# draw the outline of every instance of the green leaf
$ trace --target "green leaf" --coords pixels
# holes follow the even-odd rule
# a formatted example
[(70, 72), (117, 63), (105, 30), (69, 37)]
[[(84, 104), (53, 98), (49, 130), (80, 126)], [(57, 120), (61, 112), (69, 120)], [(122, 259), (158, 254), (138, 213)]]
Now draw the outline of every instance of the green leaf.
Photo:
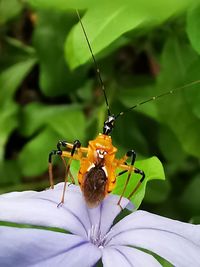
[(116, 123), (115, 128), (113, 131), (112, 137), (113, 139), (113, 143), (119, 148), (118, 150), (119, 156), (121, 156), (127, 152), (128, 149), (129, 151), (131, 147), (132, 148), (136, 151), (137, 151), (138, 156), (143, 155), (148, 155), (148, 146), (147, 141), (145, 138), (144, 134), (140, 128), (137, 122), (137, 114), (136, 114), (129, 112), (124, 116), (118, 119)]
[[(143, 182), (135, 193), (131, 198), (132, 203), (133, 202), (135, 209), (138, 209), (144, 197), (146, 188), (146, 185), (148, 181), (156, 179), (163, 180), (165, 179), (165, 176), (162, 164), (161, 163), (157, 157), (151, 157), (151, 158), (135, 162), (135, 166), (138, 168), (144, 171), (145, 175), (145, 178)], [(128, 198), (129, 195), (133, 190), (134, 189), (141, 178), (141, 175), (139, 175), (133, 174), (128, 185), (124, 196)], [(127, 175), (127, 173), (124, 174), (119, 177), (118, 176), (116, 188), (114, 189), (113, 194), (116, 194), (121, 195), (123, 189), (126, 181)]]
[(64, 11), (74, 8), (85, 8), (95, 3), (91, 0), (67, 0), (69, 1), (63, 0), (56, 0), (58, 1), (50, 0), (28, 0), (25, 2), (27, 2), (33, 6), (34, 7), (40, 9), (49, 9), (53, 10)]
[(36, 176), (41, 174), (45, 171), (47, 170), (48, 164), (48, 156), (51, 151), (56, 147), (57, 141), (58, 141), (60, 137), (55, 131), (50, 128), (46, 128), (28, 142), (23, 148), (19, 156), (18, 162), (24, 176)]
[(32, 181), (28, 181), (27, 176), (26, 178), (26, 182), (22, 183), (17, 183), (12, 185), (10, 184), (6, 186), (6, 185), (0, 188), (0, 194), (11, 192), (20, 191), (24, 191), (31, 190), (40, 191), (45, 189), (43, 188), (49, 188), (49, 181), (48, 177), (44, 176), (45, 179), (43, 180), (41, 176), (40, 179), (35, 179), (31, 178), (30, 180)]
[[(137, 87), (137, 86), (131, 89), (127, 88), (123, 88), (123, 90), (120, 90), (118, 94), (118, 97), (121, 102), (128, 108), (132, 107), (147, 100), (155, 95), (155, 85), (146, 85), (148, 86), (143, 86)], [(137, 106), (137, 109), (133, 110), (134, 111), (140, 112), (158, 121), (159, 121), (159, 119), (158, 110), (155, 102), (153, 100), (146, 105)]]
[(146, 189), (145, 198), (144, 197), (144, 202), (154, 204), (160, 203), (166, 200), (167, 200), (168, 197), (170, 192), (170, 185), (168, 181), (159, 181), (155, 180), (157, 181), (151, 181)]
[(3, 106), (2, 104), (0, 107), (0, 123), (1, 127), (0, 140), (0, 164), (3, 160), (4, 156), (4, 151), (6, 143), (11, 133), (18, 125), (18, 105), (16, 104), (12, 101), (6, 101)]
[(172, 162), (181, 163), (185, 160), (186, 154), (184, 152), (182, 147), (181, 144), (172, 130), (167, 126), (161, 125), (159, 132), (159, 135), (158, 140), (160, 149), (163, 154), (167, 160), (168, 162)]
[(190, 219), (190, 223), (195, 224), (200, 224), (200, 216), (195, 216)]
[(78, 186), (78, 172), (80, 168), (80, 161), (78, 160), (73, 160), (70, 167), (70, 170), (75, 180), (75, 182)]
[(0, 3), (0, 25), (4, 24), (5, 23), (11, 19), (17, 16), (22, 10), (23, 6), (21, 2), (17, 0), (1, 0)]
[(75, 139), (80, 139), (81, 142), (83, 142), (85, 138), (85, 126), (86, 122), (80, 107), (78, 106), (71, 106), (61, 105), (47, 106), (37, 103), (32, 103), (27, 105), (24, 110), (22, 114), (21, 127), (20, 127), (22, 135), (29, 136), (34, 134), (34, 133), (47, 126), (50, 126), (57, 134), (59, 136), (72, 143)]
[(71, 142), (77, 139), (78, 139), (82, 142), (84, 142), (86, 133), (85, 134), (85, 129), (86, 123), (85, 118), (80, 110), (76, 109), (76, 110), (71, 109), (70, 111), (63, 113), (56, 117), (56, 115), (54, 120), (49, 120), (49, 124), (59, 135), (68, 140)]
[(9, 37), (4, 37), (2, 41), (1, 39), (1, 48), (0, 67), (0, 73), (4, 71), (14, 65), (21, 62), (25, 62), (30, 58), (36, 58), (35, 51), (35, 50), (33, 47), (26, 45), (21, 41), (17, 39)]
[(200, 182), (200, 176), (199, 174), (195, 177), (194, 177), (186, 188), (186, 189), (180, 200), (182, 205), (187, 212), (187, 216), (188, 214), (191, 216), (195, 216), (200, 214), (200, 204), (199, 206), (200, 198), (199, 194)]
[(27, 59), (27, 55), (31, 56), (32, 54), (34, 57), (35, 53), (35, 49), (33, 47), (23, 43), (23, 42), (17, 39), (10, 37), (5, 37), (5, 40), (7, 44), (18, 50), (17, 52), (19, 53), (20, 51), (24, 53), (24, 56), (25, 54)]
[(199, 29), (200, 25), (200, 6), (198, 2), (198, 5), (193, 6), (189, 11), (188, 13), (187, 20), (187, 33), (191, 43), (192, 47), (196, 50), (199, 55), (200, 53), (200, 33)]
[(188, 88), (188, 90), (185, 90), (185, 94), (187, 103), (190, 105), (190, 108), (194, 115), (199, 119), (200, 119), (200, 104), (199, 106), (200, 100), (200, 82), (199, 78), (200, 66), (200, 59), (198, 58), (194, 63), (190, 65), (187, 72), (187, 76), (188, 76), (190, 80), (188, 81), (197, 81), (198, 83), (193, 85)]
[(40, 61), (40, 78), (39, 76), (40, 87), (43, 93), (48, 96), (54, 96), (65, 95), (71, 91), (73, 91), (83, 83), (84, 73), (82, 69), (77, 70), (74, 72), (69, 71), (69, 69), (65, 61), (64, 56), (64, 43), (66, 36), (74, 23), (75, 23), (75, 17), (73, 13), (73, 15), (51, 11), (38, 12), (38, 22), (36, 26), (33, 38), (33, 42), (38, 54)]
[(37, 103), (33, 103), (27, 106), (25, 110), (21, 124), (21, 130), (23, 134), (28, 135), (32, 135), (39, 131), (39, 134), (37, 135), (28, 142), (23, 149), (19, 157), (19, 161), (22, 169), (23, 175), (30, 176), (39, 175), (47, 169), (47, 157), (51, 150), (56, 148), (56, 145), (59, 140), (66, 140), (72, 142), (77, 139), (80, 139), (81, 142), (84, 142), (85, 134), (85, 119), (79, 107), (75, 106), (68, 106), (64, 105), (54, 106), (45, 106)]
[[(131, 30), (137, 29), (144, 26), (147, 27), (158, 24), (162, 22), (174, 14), (187, 8), (194, 0), (187, 1), (187, 0), (180, 1), (176, 0), (165, 1), (165, 2), (156, 0), (150, 1), (145, 0), (141, 1), (137, 0), (131, 0), (105, 1), (98, 2), (89, 8), (82, 20), (94, 53), (97, 54), (117, 39), (123, 34)], [(81, 28), (79, 24), (76, 25), (66, 41), (65, 49), (66, 59), (72, 69), (88, 61), (91, 57), (90, 53)]]
[[(163, 122), (169, 126), (176, 136), (185, 152), (198, 157), (200, 156), (200, 144), (199, 140), (200, 130), (200, 121), (194, 115), (192, 111), (188, 105), (184, 95), (184, 91), (183, 89), (178, 91), (172, 96), (167, 97), (163, 98), (156, 102), (158, 107), (159, 113)], [(191, 66), (196, 60), (196, 55), (192, 49), (187, 44), (181, 43), (181, 45), (176, 37), (169, 39), (165, 46), (162, 57), (162, 71), (159, 76), (158, 83), (159, 93), (163, 93), (167, 91), (184, 85), (189, 81), (191, 82), (191, 77), (188, 77), (189, 72), (188, 71)], [(176, 75), (172, 75), (172, 70), (176, 69)], [(189, 87), (184, 90), (189, 90)]]
[(150, 252), (148, 253), (155, 257), (156, 260), (160, 263), (162, 267), (171, 267), (175, 266), (173, 265), (165, 259), (156, 254), (152, 252)]
[(0, 185), (4, 185), (3, 186), (12, 184), (12, 185), (21, 183), (20, 182), (21, 174), (20, 169), (16, 160), (7, 160), (1, 163), (0, 164)]
[(64, 229), (59, 228), (55, 227), (37, 226), (39, 225), (24, 224), (18, 223), (8, 222), (0, 221), (0, 226), (14, 227), (27, 229), (38, 229), (42, 230), (51, 231), (63, 233), (70, 233)]
[(30, 71), (36, 62), (36, 58), (32, 57), (28, 57), (25, 61), (19, 62), (1, 72), (0, 77), (0, 124), (2, 129), (0, 139), (0, 160), (1, 162), (4, 156), (4, 151), (5, 145), (8, 139), (11, 132), (17, 127), (18, 123), (18, 105), (14, 103), (12, 99), (15, 92), (18, 88), (24, 79)]
[(0, 104), (3, 104), (7, 99), (11, 99), (18, 88), (19, 86), (35, 64), (37, 60), (35, 57), (30, 57), (25, 60), (17, 63), (6, 69), (0, 74)]

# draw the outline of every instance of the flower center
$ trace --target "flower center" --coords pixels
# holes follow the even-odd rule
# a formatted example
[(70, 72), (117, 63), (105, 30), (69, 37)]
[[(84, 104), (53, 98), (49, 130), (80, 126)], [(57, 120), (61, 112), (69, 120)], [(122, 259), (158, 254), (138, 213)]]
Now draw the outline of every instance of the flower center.
[(102, 236), (101, 232), (98, 225), (92, 225), (92, 226), (88, 231), (88, 240), (93, 244), (100, 248), (103, 248), (105, 245), (106, 239), (109, 233), (106, 234)]

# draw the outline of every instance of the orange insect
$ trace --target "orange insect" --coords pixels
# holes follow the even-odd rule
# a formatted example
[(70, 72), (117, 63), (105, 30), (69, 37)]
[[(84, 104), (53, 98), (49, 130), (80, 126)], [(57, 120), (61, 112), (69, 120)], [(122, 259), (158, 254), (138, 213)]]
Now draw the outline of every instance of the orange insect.
[[(78, 11), (77, 14), (85, 37), (94, 62), (96, 70), (102, 90), (104, 94), (106, 104), (108, 112), (108, 116), (103, 127), (103, 133), (100, 133), (95, 139), (90, 141), (87, 147), (82, 147), (80, 141), (76, 140), (73, 144), (65, 141), (59, 141), (57, 145), (57, 150), (53, 150), (49, 155), (49, 171), (50, 183), (52, 190), (54, 186), (52, 168), (52, 155), (59, 155), (62, 159), (65, 165), (66, 169), (65, 181), (61, 201), (58, 206), (64, 202), (65, 191), (69, 175), (73, 183), (75, 183), (74, 179), (70, 171), (70, 167), (72, 160), (80, 160), (80, 168), (78, 174), (78, 181), (88, 207), (95, 207), (111, 192), (112, 192), (116, 185), (116, 179), (127, 171), (127, 178), (121, 195), (117, 204), (119, 205), (124, 194), (132, 173), (140, 174), (141, 178), (128, 197), (130, 199), (136, 191), (145, 178), (144, 172), (134, 166), (136, 155), (135, 151), (133, 150), (128, 151), (122, 158), (118, 159), (116, 157), (117, 148), (113, 146), (111, 136), (109, 135), (113, 129), (117, 118), (127, 112), (139, 106), (156, 99), (169, 94), (178, 89), (181, 89), (200, 82), (199, 80), (167, 92), (161, 95), (155, 96), (137, 104), (123, 112), (121, 112), (116, 115), (111, 114), (104, 86), (97, 63), (94, 56), (93, 52)], [(131, 160), (131, 164), (129, 166), (126, 161), (130, 156)], [(65, 162), (65, 158), (68, 158), (68, 163)], [(120, 171), (116, 174), (117, 169)]]
[[(58, 150), (53, 150), (49, 155), (49, 171), (51, 188), (54, 188), (52, 170), (52, 155), (60, 155), (66, 165), (66, 175), (62, 198), (60, 203), (64, 203), (64, 197), (66, 188), (66, 184), (68, 180), (68, 175), (71, 176), (73, 183), (74, 181), (70, 172), (70, 165), (72, 160), (80, 160), (80, 169), (78, 175), (78, 181), (87, 204), (90, 207), (96, 207), (105, 197), (109, 193), (113, 190), (116, 184), (116, 178), (128, 170), (128, 177), (122, 194), (118, 202), (119, 206), (122, 197), (124, 193), (132, 172), (139, 173), (142, 177), (136, 187), (130, 195), (129, 198), (131, 197), (145, 177), (144, 172), (134, 167), (133, 165), (135, 161), (136, 153), (132, 150), (128, 151), (125, 156), (120, 159), (116, 159), (117, 148), (112, 145), (112, 139), (108, 134), (112, 131), (116, 117), (110, 114), (104, 124), (103, 134), (99, 134), (95, 139), (89, 142), (88, 147), (82, 147), (80, 141), (77, 140), (72, 144), (65, 141), (59, 141), (57, 145)], [(131, 165), (127, 165), (126, 161), (128, 157), (132, 157)], [(118, 167), (121, 171), (116, 176), (115, 172)], [(68, 163), (65, 163), (64, 158), (69, 158)], [(61, 150), (61, 146), (67, 150)]]

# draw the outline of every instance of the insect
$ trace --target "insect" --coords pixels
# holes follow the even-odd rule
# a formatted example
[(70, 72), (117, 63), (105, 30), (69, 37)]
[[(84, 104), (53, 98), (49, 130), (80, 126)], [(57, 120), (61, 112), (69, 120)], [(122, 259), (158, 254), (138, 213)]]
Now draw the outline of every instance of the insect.
[[(65, 179), (61, 201), (58, 205), (59, 206), (64, 203), (65, 193), (69, 176), (74, 184), (75, 183), (74, 179), (70, 171), (70, 167), (72, 160), (80, 160), (80, 168), (78, 174), (78, 182), (88, 207), (95, 207), (115, 188), (117, 179), (122, 174), (127, 173), (126, 181), (120, 197), (117, 204), (119, 205), (128, 185), (133, 173), (140, 174), (140, 179), (139, 181), (128, 197), (130, 199), (137, 190), (145, 178), (145, 173), (141, 170), (135, 167), (134, 165), (136, 157), (136, 152), (132, 149), (128, 151), (123, 157), (118, 159), (116, 156), (117, 148), (112, 143), (112, 139), (110, 135), (115, 125), (116, 120), (121, 116), (135, 108), (146, 103), (161, 97), (171, 94), (176, 90), (181, 89), (199, 83), (200, 81), (195, 81), (186, 85), (164, 93), (160, 95), (152, 97), (129, 108), (123, 112), (120, 112), (116, 115), (111, 113), (107, 98), (103, 81), (101, 77), (100, 71), (92, 50), (90, 43), (83, 25), (78, 10), (77, 15), (90, 51), (105, 100), (108, 114), (107, 118), (104, 123), (103, 130), (94, 140), (90, 140), (87, 147), (83, 147), (80, 141), (76, 140), (72, 143), (65, 141), (59, 141), (57, 144), (57, 149), (50, 152), (49, 157), (49, 175), (51, 188), (53, 189), (54, 185), (52, 167), (52, 159), (54, 155), (59, 155), (63, 161), (66, 170)], [(130, 164), (126, 163), (128, 158), (132, 159)], [(66, 163), (65, 158), (69, 161)], [(116, 174), (116, 169), (119, 172)]]

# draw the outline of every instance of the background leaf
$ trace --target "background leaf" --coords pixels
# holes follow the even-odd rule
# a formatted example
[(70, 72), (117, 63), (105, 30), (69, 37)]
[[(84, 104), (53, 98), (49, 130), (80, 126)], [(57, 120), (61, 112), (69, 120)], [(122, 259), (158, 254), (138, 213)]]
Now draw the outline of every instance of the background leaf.
[(197, 215), (200, 213), (199, 200), (200, 200), (199, 193), (199, 189), (198, 191), (200, 184), (200, 175), (198, 175), (192, 179), (189, 184), (181, 198), (181, 206), (182, 204), (184, 208), (187, 209), (191, 216), (192, 215)]
[[(136, 29), (145, 25), (149, 27), (154, 25), (163, 21), (175, 13), (179, 12), (194, 1), (181, 1), (181, 6), (179, 1), (171, 1), (166, 2), (156, 1), (150, 1), (127, 0), (125, 1), (106, 2), (106, 9), (105, 6), (104, 1), (97, 4), (89, 9), (82, 20), (84, 25), (87, 25), (87, 33), (95, 55), (96, 54), (109, 45), (123, 34), (131, 30)], [(77, 25), (69, 36), (66, 43), (66, 58), (71, 68), (75, 68), (80, 65), (83, 64), (91, 58), (86, 42), (81, 41), (84, 39), (80, 25)]]
[(11, 102), (13, 103), (8, 102), (7, 104), (7, 108), (1, 106), (0, 109), (0, 123), (1, 127), (0, 144), (0, 162), (2, 162), (4, 157), (4, 152), (6, 143), (12, 131), (18, 126), (18, 122), (17, 118), (18, 114), (18, 107), (15, 103)]
[(59, 0), (55, 2), (56, 1), (51, 0), (47, 1), (39, 0), (28, 0), (26, 1), (35, 7), (41, 9), (47, 9), (63, 11), (73, 8), (85, 8), (95, 3), (91, 0), (83, 0), (85, 1), (79, 0), (69, 0), (67, 1), (63, 0)]
[[(147, 182), (151, 180), (156, 179), (164, 180), (165, 178), (164, 171), (161, 163), (158, 158), (154, 157), (140, 161), (137, 161), (135, 164), (136, 167), (144, 171), (145, 175), (145, 179), (136, 192), (131, 198), (132, 203), (133, 202), (135, 209), (137, 209), (140, 205), (144, 197)], [(133, 190), (136, 186), (141, 177), (140, 175), (135, 175), (133, 174), (128, 185), (124, 196), (128, 196)], [(117, 181), (117, 185), (112, 193), (117, 194), (121, 194), (125, 184), (127, 176), (127, 173), (118, 178)], [(132, 177), (135, 176), (134, 178)]]
[(36, 176), (40, 174), (46, 170), (48, 163), (48, 155), (57, 142), (58, 135), (56, 132), (49, 128), (47, 128), (42, 131), (26, 145), (24, 147), (20, 154), (19, 159), (19, 164), (21, 165), (22, 169), (22, 174), (25, 176)]
[(0, 25), (3, 24), (18, 15), (19, 15), (22, 10), (22, 3), (21, 5), (20, 1), (14, 0), (1, 0), (0, 3)]
[(0, 96), (0, 102), (2, 103), (6, 100), (4, 99), (9, 99), (13, 97), (13, 95), (23, 80), (34, 66), (36, 62), (36, 58), (32, 57), (34, 58), (29, 58), (25, 61), (20, 62), (7, 69), (0, 74), (0, 89), (1, 87)]
[(198, 4), (192, 7), (188, 13), (187, 20), (187, 30), (188, 36), (193, 47), (196, 50), (199, 55), (200, 51), (200, 35), (199, 31), (200, 19), (200, 7), (199, 2)]
[(53, 97), (54, 96), (65, 95), (69, 92), (75, 90), (83, 81), (84, 73), (80, 70), (73, 73), (68, 68), (64, 58), (64, 41), (68, 32), (71, 28), (75, 21), (74, 15), (68, 15), (67, 17), (65, 13), (57, 13), (54, 11), (43, 11), (38, 13), (38, 22), (34, 34), (33, 42), (37, 52), (40, 59), (40, 85), (41, 89), (45, 95)]
[(24, 79), (33, 67), (36, 62), (36, 57), (31, 57), (26, 60), (18, 63), (0, 73), (0, 111), (1, 109), (0, 116), (0, 124), (2, 128), (0, 139), (0, 161), (2, 161), (4, 156), (4, 151), (6, 143), (11, 133), (18, 125), (18, 114), (19, 108), (17, 104), (13, 102), (12, 98), (15, 92)]
[[(174, 102), (171, 97), (161, 100), (157, 102), (159, 109), (160, 114), (163, 118), (165, 122), (171, 129), (176, 135), (178, 139), (181, 143), (185, 151), (189, 153), (198, 157), (200, 156), (200, 148), (198, 140), (199, 138), (200, 127), (199, 120), (195, 117), (186, 103), (183, 90), (180, 92), (176, 92), (176, 95), (179, 95)], [(178, 39), (172, 39), (167, 43), (163, 52), (163, 63), (165, 67), (160, 74), (158, 83), (160, 88), (165, 88), (165, 83), (169, 84), (173, 88), (178, 87), (182, 81), (190, 80), (186, 78), (187, 72), (191, 65), (196, 59), (196, 56), (189, 46), (180, 45)], [(169, 75), (172, 69), (176, 68), (176, 75)], [(199, 91), (199, 85), (195, 90)], [(180, 122), (184, 117), (184, 123)], [(161, 91), (165, 92), (166, 88)], [(166, 108), (170, 106), (170, 109)], [(192, 135), (192, 138), (189, 137)]]
[[(21, 127), (21, 131), (25, 136), (30, 136), (47, 126), (49, 126), (63, 138), (66, 138), (70, 140), (74, 140), (78, 138), (83, 141), (85, 137), (85, 119), (81, 111), (81, 108), (77, 106), (56, 105), (52, 106), (45, 106), (41, 104), (37, 103), (33, 103), (26, 106), (22, 119), (21, 123), (23, 127)], [(30, 123), (31, 120), (31, 125)]]

